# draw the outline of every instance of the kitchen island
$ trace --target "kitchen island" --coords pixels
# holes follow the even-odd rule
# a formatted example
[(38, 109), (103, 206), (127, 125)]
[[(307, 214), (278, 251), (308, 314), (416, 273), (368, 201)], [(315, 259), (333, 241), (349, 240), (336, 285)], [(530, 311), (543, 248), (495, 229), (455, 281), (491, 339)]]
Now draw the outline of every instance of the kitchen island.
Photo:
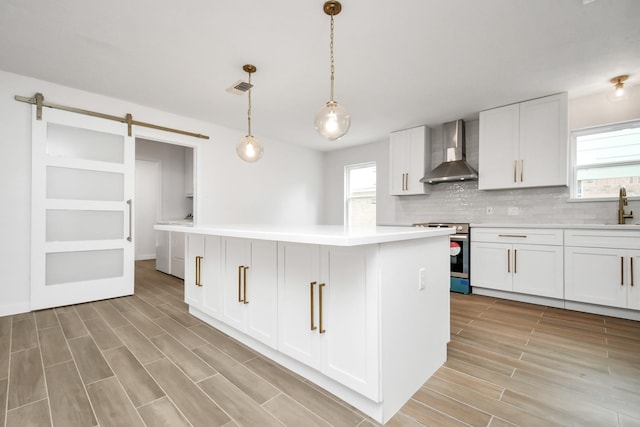
[(156, 225), (156, 230), (186, 232), (185, 277), (185, 297), (190, 313), (260, 353), (327, 390), (381, 423), (387, 422), (446, 360), (446, 346), (449, 339), (449, 236), (455, 230), (402, 227), (380, 227), (349, 229), (339, 226), (303, 226), (295, 227), (256, 225), (187, 226)]

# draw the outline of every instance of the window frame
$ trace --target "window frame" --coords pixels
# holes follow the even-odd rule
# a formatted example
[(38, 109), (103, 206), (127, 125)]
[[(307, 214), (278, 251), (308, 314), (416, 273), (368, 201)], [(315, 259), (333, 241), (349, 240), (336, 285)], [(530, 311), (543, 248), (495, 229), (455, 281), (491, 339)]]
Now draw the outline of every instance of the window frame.
[[(578, 187), (577, 177), (579, 169), (590, 168), (633, 165), (640, 164), (640, 161), (615, 162), (581, 165), (577, 166), (577, 138), (582, 136), (615, 131), (632, 128), (640, 128), (640, 119), (636, 119), (627, 121), (595, 126), (573, 130), (570, 133), (570, 193), (569, 202), (587, 202), (612, 201), (618, 199), (618, 194), (612, 195), (610, 197), (584, 198), (577, 197)], [(640, 200), (639, 196), (630, 196), (627, 200)]]
[[(343, 213), (344, 215), (343, 222), (346, 226), (351, 227), (351, 219), (350, 202), (353, 200), (363, 200), (368, 199), (372, 200), (372, 204), (377, 204), (377, 188), (378, 184), (377, 167), (376, 161), (371, 161), (369, 162), (365, 162), (354, 164), (349, 164), (344, 167), (344, 188), (343, 192), (344, 198), (344, 206)], [(358, 196), (350, 197), (350, 171), (357, 169), (363, 169), (369, 167), (374, 167), (376, 171), (376, 190), (374, 196)], [(377, 220), (377, 211), (376, 213), (376, 222)]]

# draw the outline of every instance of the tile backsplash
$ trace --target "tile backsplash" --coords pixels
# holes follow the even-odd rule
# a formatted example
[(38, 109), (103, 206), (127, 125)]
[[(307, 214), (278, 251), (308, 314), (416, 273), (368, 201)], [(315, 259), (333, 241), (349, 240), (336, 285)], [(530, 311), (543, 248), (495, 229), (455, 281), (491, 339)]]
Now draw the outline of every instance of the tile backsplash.
[[(482, 191), (478, 189), (478, 181), (444, 183), (431, 186), (429, 195), (396, 197), (395, 206), (395, 218), (397, 223), (406, 224), (421, 222), (451, 222), (525, 224), (617, 224), (617, 201), (581, 202), (569, 202), (569, 187), (554, 187)], [(478, 168), (479, 121), (466, 121), (466, 146), (467, 160), (474, 168)], [(436, 166), (443, 160), (441, 127), (432, 129), (432, 167)], [(640, 223), (640, 201), (629, 201), (626, 211), (634, 210), (635, 217), (627, 221), (634, 224)], [(509, 208), (517, 208), (517, 215), (509, 215)], [(491, 208), (493, 214), (487, 215), (487, 208)]]

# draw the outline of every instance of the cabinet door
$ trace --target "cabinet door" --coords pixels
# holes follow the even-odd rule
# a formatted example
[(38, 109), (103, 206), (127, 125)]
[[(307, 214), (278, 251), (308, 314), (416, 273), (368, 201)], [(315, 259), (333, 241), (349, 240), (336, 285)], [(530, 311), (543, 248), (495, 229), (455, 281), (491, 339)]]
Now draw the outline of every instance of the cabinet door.
[(319, 246), (315, 245), (282, 242), (278, 242), (278, 350), (301, 362), (318, 369), (320, 368), (320, 341), (317, 327), (319, 267), (320, 252)]
[[(221, 236), (204, 236), (204, 257), (201, 263), (201, 285), (203, 294), (202, 297), (202, 310), (214, 318), (220, 318), (221, 304), (221, 289), (220, 280), (221, 258)], [(185, 267), (185, 273), (189, 270)]]
[(565, 247), (565, 299), (569, 300), (616, 307), (627, 307), (627, 290), (623, 280), (624, 264), (622, 260), (624, 253), (619, 250), (599, 248)]
[(517, 187), (519, 183), (519, 177), (517, 171), (519, 155), (518, 151), (519, 137), (519, 105), (517, 104), (480, 112), (479, 127), (479, 176), (478, 189), (482, 190)]
[(511, 258), (513, 255), (512, 245), (508, 244), (490, 243), (482, 242), (471, 242), (470, 266), (472, 286), (500, 290), (511, 291), (512, 287)]
[(167, 231), (156, 231), (156, 269), (166, 274), (170, 274), (171, 262), (171, 252), (170, 248), (171, 242), (171, 232)]
[(187, 254), (184, 282), (185, 302), (202, 310), (203, 302), (203, 291), (202, 287), (203, 279), (202, 275), (205, 252), (205, 239), (203, 235), (197, 234), (188, 234), (184, 237), (186, 238)]
[(407, 135), (408, 155), (407, 159), (406, 194), (425, 194), (425, 184), (419, 181), (425, 176), (426, 165), (425, 167), (425, 155), (426, 127), (422, 126), (406, 130)]
[(520, 155), (518, 167), (522, 168), (517, 172), (521, 177), (521, 187), (532, 187), (562, 185), (568, 185), (568, 134), (567, 111), (567, 94), (561, 94), (520, 103)]
[(277, 245), (276, 241), (256, 240), (249, 241), (250, 251), (249, 269), (247, 273), (246, 292), (243, 291), (244, 305), (246, 312), (246, 323), (245, 330), (247, 334), (264, 343), (274, 348), (277, 346), (277, 311), (278, 307), (277, 300)]
[(233, 327), (239, 330), (244, 330), (244, 302), (243, 293), (244, 267), (249, 267), (249, 249), (250, 245), (249, 240), (245, 239), (229, 238), (222, 238), (222, 268), (221, 285), (222, 295), (221, 320)]
[(408, 135), (406, 131), (398, 131), (390, 134), (390, 151), (389, 156), (390, 160), (389, 171), (390, 169), (389, 184), (390, 195), (401, 195), (405, 194), (406, 184), (407, 163), (408, 153)]
[(512, 257), (513, 291), (522, 293), (563, 299), (563, 246), (531, 245), (513, 245)]
[(322, 247), (321, 260), (321, 269), (322, 283), (327, 284), (322, 289), (322, 310), (320, 314), (323, 331), (320, 335), (322, 342), (322, 370), (324, 374), (374, 400), (378, 399), (378, 344), (379, 340), (378, 317), (379, 308), (377, 262), (377, 246), (368, 245), (356, 247)]
[(171, 274), (179, 278), (184, 279), (185, 264), (184, 260), (185, 254), (185, 234), (180, 232), (171, 232)]

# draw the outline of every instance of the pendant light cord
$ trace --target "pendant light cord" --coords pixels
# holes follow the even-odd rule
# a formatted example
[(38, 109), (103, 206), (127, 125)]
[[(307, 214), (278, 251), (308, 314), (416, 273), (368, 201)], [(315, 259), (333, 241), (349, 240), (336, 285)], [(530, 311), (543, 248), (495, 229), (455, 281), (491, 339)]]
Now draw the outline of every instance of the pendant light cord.
[(330, 22), (330, 72), (331, 76), (330, 83), (330, 102), (334, 102), (334, 75), (335, 71), (334, 62), (334, 17), (333, 13), (329, 16), (331, 17)]
[(248, 82), (250, 86), (249, 90), (248, 91), (248, 110), (247, 114), (248, 130), (248, 136), (252, 136), (251, 131), (251, 74), (253, 74), (249, 72), (248, 75)]

